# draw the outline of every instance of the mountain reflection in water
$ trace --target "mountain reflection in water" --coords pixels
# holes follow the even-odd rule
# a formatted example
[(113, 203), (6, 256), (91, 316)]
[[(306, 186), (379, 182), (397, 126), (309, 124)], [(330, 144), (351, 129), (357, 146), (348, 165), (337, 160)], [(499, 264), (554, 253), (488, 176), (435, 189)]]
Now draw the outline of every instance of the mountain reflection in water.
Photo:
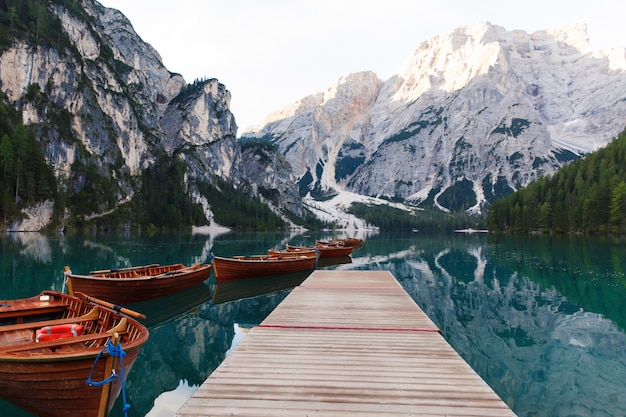
[[(366, 237), (362, 247), (352, 252), (351, 261), (323, 268), (342, 270), (389, 270), (442, 331), (445, 338), (519, 416), (607, 416), (626, 415), (626, 400), (623, 387), (626, 376), (626, 277), (626, 248), (624, 242), (589, 238), (513, 237), (499, 238), (485, 234), (432, 236), (415, 233), (379, 233)], [(245, 283), (216, 284), (213, 277), (200, 287), (143, 305), (136, 303), (132, 308), (146, 313), (151, 335), (128, 377), (126, 387), (132, 416), (172, 416), (171, 402), (183, 401), (210, 375), (249, 328), (259, 324), (306, 276)], [(206, 263), (211, 252), (225, 256), (263, 253), (269, 248), (281, 248), (289, 241), (329, 240), (329, 234), (294, 236), (272, 233), (233, 233), (215, 237), (184, 234), (141, 236), (98, 235), (85, 238), (60, 236), (53, 238), (25, 234), (1, 239), (0, 300), (34, 295), (44, 289), (61, 289), (63, 265), (71, 265), (73, 272), (151, 263)], [(0, 408), (20, 417), (28, 415), (0, 401)], [(110, 416), (122, 416), (120, 400)]]

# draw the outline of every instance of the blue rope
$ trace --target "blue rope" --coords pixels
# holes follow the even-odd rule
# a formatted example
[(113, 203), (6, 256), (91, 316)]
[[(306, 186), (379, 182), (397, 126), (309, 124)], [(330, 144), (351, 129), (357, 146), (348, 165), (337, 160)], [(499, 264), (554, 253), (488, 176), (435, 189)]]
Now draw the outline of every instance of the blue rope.
[(122, 385), (121, 387), (123, 403), (123, 412), (125, 417), (127, 416), (127, 412), (131, 406), (127, 402), (126, 398), (124, 373), (123, 362), (123, 358), (126, 354), (122, 347), (121, 342), (116, 346), (109, 340), (106, 345), (98, 354), (93, 364), (86, 382), (88, 385), (97, 387), (115, 381), (118, 377), (113, 368), (109, 377), (101, 381), (93, 381), (92, 378), (93, 371), (100, 357), (105, 350), (108, 351), (111, 356), (119, 358), (121, 381)]

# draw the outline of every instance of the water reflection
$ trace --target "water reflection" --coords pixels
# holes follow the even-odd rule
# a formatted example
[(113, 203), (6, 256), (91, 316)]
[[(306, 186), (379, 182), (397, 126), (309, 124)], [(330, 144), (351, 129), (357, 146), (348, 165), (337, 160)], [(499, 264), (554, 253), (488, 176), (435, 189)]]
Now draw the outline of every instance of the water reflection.
[[(496, 238), (483, 234), (428, 236), (417, 233), (368, 235), (362, 247), (353, 251), (350, 263), (337, 263), (327, 268), (389, 270), (442, 331), (447, 340), (519, 416), (607, 416), (626, 415), (626, 396), (622, 387), (626, 377), (626, 277), (626, 245), (611, 240), (542, 237)], [(167, 404), (188, 395), (210, 375), (249, 328), (260, 323), (306, 276), (245, 283), (238, 281), (229, 286), (215, 283), (213, 277), (199, 288), (150, 305), (133, 305), (133, 309), (147, 311), (151, 336), (129, 376), (126, 386), (133, 416), (172, 416)], [(63, 265), (71, 265), (75, 272), (148, 263), (205, 262), (211, 252), (222, 255), (264, 253), (269, 248), (283, 247), (285, 242), (296, 239), (304, 241), (327, 240), (328, 235), (287, 236), (275, 233), (244, 233), (217, 236), (189, 235), (62, 237), (25, 236), (0, 239), (0, 299), (30, 296), (45, 288), (61, 289)], [(12, 416), (26, 416), (8, 406)], [(119, 408), (110, 415), (121, 416)]]
[(147, 319), (141, 321), (151, 330), (162, 325), (179, 316), (187, 314), (192, 314), (191, 310), (211, 300), (212, 292), (206, 282), (196, 286), (177, 293), (172, 294), (154, 299), (129, 304), (124, 307), (145, 314)]
[[(413, 256), (394, 273), (413, 297), (442, 330), (449, 342), (520, 416), (604, 416), (625, 415), (626, 404), (621, 383), (626, 375), (625, 349), (626, 337), (617, 325), (624, 317), (622, 303), (614, 304), (613, 299), (623, 299), (626, 293), (624, 285), (617, 285), (615, 265), (589, 263), (590, 258), (579, 256), (588, 242), (580, 247), (567, 240), (568, 257), (561, 257), (564, 247), (553, 242), (550, 261), (529, 262), (543, 253), (541, 246), (524, 245), (523, 251), (515, 242), (471, 241), (465, 240), (453, 243), (424, 246), (419, 255)], [(597, 241), (596, 251), (602, 247), (605, 253), (623, 252), (623, 247), (604, 247)], [(593, 281), (583, 280), (584, 286), (572, 286), (571, 281), (581, 283), (580, 275), (593, 276), (586, 271), (594, 271)], [(544, 270), (559, 271), (551, 275), (552, 281), (546, 282)], [(607, 292), (615, 293), (604, 298), (594, 296)], [(606, 320), (606, 314), (615, 314), (615, 321)], [(520, 256), (525, 259), (518, 264)]]
[(212, 303), (215, 305), (245, 298), (253, 297), (286, 289), (291, 289), (301, 284), (312, 272), (307, 270), (299, 273), (287, 274), (235, 280), (229, 280), (216, 282), (213, 289)]
[(177, 388), (171, 391), (165, 392), (155, 399), (155, 403), (153, 409), (146, 414), (146, 417), (169, 417), (174, 416), (177, 411), (198, 388), (198, 386), (191, 386), (185, 381), (181, 380)]
[[(167, 392), (176, 395), (181, 395), (181, 385), (189, 387), (198, 387), (225, 358), (234, 342), (239, 328), (249, 328), (259, 324), (287, 295), (290, 290), (282, 290), (261, 296), (238, 299), (219, 304), (213, 304), (210, 300), (193, 308), (188, 313), (150, 328), (150, 338), (142, 350), (127, 381), (127, 396), (132, 399), (131, 404), (137, 415), (144, 416), (151, 410), (158, 415), (156, 399), (163, 393)], [(122, 404), (118, 401), (111, 415), (117, 410), (121, 410)], [(190, 392), (185, 388), (183, 392)]]
[(48, 239), (39, 233), (33, 232), (27, 232), (23, 233), (13, 233), (8, 235), (14, 243), (22, 248), (21, 253), (26, 257), (40, 263), (48, 263), (51, 259), (51, 248)]

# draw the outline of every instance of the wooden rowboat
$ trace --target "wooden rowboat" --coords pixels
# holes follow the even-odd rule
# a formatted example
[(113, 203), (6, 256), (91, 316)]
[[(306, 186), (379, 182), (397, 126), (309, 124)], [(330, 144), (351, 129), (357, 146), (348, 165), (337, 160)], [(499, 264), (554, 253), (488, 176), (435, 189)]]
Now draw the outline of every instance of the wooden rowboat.
[(217, 281), (235, 279), (290, 274), (310, 270), (314, 270), (317, 264), (317, 255), (313, 253), (266, 255), (242, 256), (237, 256), (230, 258), (224, 257), (212, 256), (213, 270)]
[[(122, 388), (124, 379), (130, 371), (143, 345), (148, 340), (148, 329), (136, 320), (121, 313), (131, 313), (136, 316), (142, 316), (117, 306), (117, 310), (109, 308), (108, 303), (85, 296), (81, 298), (53, 291), (44, 291), (39, 296), (23, 299), (2, 301), (0, 308), (0, 397), (29, 412), (42, 417), (105, 417), (112, 407)], [(61, 333), (69, 326), (82, 329), (76, 334)], [(49, 340), (36, 341), (38, 333), (47, 335)], [(113, 376), (118, 376), (111, 381), (100, 384)], [(62, 334), (60, 338), (51, 337)]]
[(126, 304), (156, 298), (184, 290), (200, 284), (210, 277), (212, 264), (198, 264), (188, 267), (182, 264), (162, 265), (155, 264), (112, 270), (91, 271), (88, 275), (73, 274), (70, 270), (65, 272), (69, 293), (81, 292), (117, 304)]
[(363, 241), (362, 239), (354, 238), (338, 238), (328, 241), (321, 241), (319, 240), (315, 242), (328, 245), (331, 244), (336, 244), (344, 246), (350, 246), (354, 248), (358, 248), (362, 246)]
[(315, 246), (294, 246), (287, 244), (286, 249), (291, 252), (295, 252), (305, 250), (318, 250), (320, 258), (332, 257), (349, 256), (352, 252), (353, 248), (350, 246), (344, 246), (336, 244), (323, 244), (318, 242)]
[(357, 248), (361, 246), (362, 246), (363, 241), (362, 239), (354, 238), (338, 238), (340, 239), (335, 239), (339, 244), (343, 244), (345, 246), (349, 246)]

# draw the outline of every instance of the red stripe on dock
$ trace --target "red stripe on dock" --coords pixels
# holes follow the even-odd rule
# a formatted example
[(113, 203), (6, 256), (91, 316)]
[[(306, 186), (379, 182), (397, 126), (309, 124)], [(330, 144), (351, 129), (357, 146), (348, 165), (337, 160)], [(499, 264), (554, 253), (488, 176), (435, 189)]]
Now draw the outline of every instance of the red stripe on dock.
[(342, 326), (326, 326), (308, 325), (304, 326), (302, 325), (280, 324), (265, 324), (261, 323), (258, 327), (265, 328), (269, 328), (290, 329), (290, 328), (302, 330), (302, 329), (319, 330), (343, 330), (366, 331), (412, 332), (430, 332), (441, 333), (440, 329), (418, 328), (395, 328), (388, 327), (384, 328), (378, 327)]
[(333, 289), (331, 290), (340, 289), (389, 289), (398, 290), (398, 289), (402, 290), (402, 288), (398, 286), (328, 286), (310, 285), (302, 284), (298, 286), (301, 288), (328, 289)]

